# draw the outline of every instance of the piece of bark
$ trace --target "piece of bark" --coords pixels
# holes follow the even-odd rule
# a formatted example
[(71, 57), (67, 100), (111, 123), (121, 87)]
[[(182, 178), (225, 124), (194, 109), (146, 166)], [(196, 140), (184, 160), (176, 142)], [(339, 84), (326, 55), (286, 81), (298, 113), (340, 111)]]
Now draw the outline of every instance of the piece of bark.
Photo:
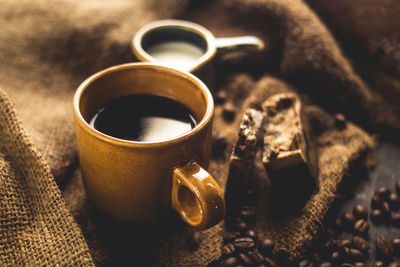
[(230, 157), (229, 170), (225, 193), (225, 198), (227, 209), (227, 215), (230, 215), (238, 211), (240, 205), (249, 187), (254, 163), (254, 158), (256, 153), (258, 140), (261, 138), (261, 130), (263, 118), (263, 113), (258, 110), (249, 108), (245, 112), (241, 121), (238, 138)]
[(309, 124), (302, 109), (302, 105), (299, 99), (295, 94), (289, 93), (284, 93), (271, 96), (262, 105), (264, 117), (265, 117), (263, 126), (264, 132), (264, 147), (262, 160), (272, 184), (287, 184), (288, 179), (300, 179), (311, 180), (310, 184), (317, 188), (318, 186), (318, 179), (317, 156), (312, 144), (310, 135)]

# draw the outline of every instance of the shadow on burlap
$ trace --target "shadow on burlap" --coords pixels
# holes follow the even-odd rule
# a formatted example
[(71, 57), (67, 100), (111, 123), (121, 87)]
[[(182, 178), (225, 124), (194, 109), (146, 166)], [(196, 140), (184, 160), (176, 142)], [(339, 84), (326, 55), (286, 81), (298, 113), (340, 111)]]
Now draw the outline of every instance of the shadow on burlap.
[[(259, 182), (260, 206), (256, 228), (260, 237), (271, 237), (281, 247), (288, 248), (294, 258), (298, 258), (316, 234), (340, 184), (354, 162), (359, 162), (373, 147), (373, 139), (356, 124), (389, 138), (400, 129), (398, 100), (400, 89), (399, 74), (399, 43), (396, 34), (399, 22), (389, 10), (400, 7), (395, 1), (389, 1), (378, 9), (375, 4), (343, 4), (331, 8), (329, 1), (306, 1), (310, 6), (301, 1), (249, 0), (192, 2), (188, 6), (186, 1), (116, 1), (88, 2), (58, 0), (51, 4), (44, 1), (23, 1), (4, 3), (0, 9), (0, 56), (0, 86), (8, 96), (1, 94), (0, 111), (1, 160), (0, 261), (6, 265), (44, 265), (67, 264), (125, 265), (139, 262), (143, 265), (158, 265), (203, 266), (220, 255), (224, 227), (223, 223), (202, 233), (202, 241), (198, 250), (190, 251), (187, 244), (189, 230), (175, 217), (164, 224), (135, 225), (118, 222), (98, 212), (87, 199), (76, 162), (76, 149), (71, 108), (73, 91), (85, 77), (108, 66), (131, 61), (130, 38), (139, 27), (152, 20), (173, 17), (189, 19), (208, 27), (218, 36), (230, 36), (240, 34), (255, 34), (266, 41), (267, 50), (261, 54), (232, 53), (220, 56), (218, 65), (217, 86), (211, 90), (227, 90), (230, 101), (239, 109), (234, 122), (228, 123), (222, 120), (220, 105), (215, 110), (215, 130), (227, 138), (229, 144), (224, 156), (214, 157), (209, 170), (222, 186), (226, 181), (229, 155), (236, 138), (241, 115), (247, 106), (257, 106), (270, 95), (278, 92), (295, 91), (308, 106), (307, 111), (315, 126), (315, 140), (318, 145), (321, 186), (296, 213), (279, 219), (273, 216), (269, 197), (270, 189), (267, 177), (260, 160), (256, 161), (255, 180)], [(343, 112), (352, 122), (342, 131), (333, 127), (333, 119), (330, 113)], [(387, 29), (377, 35), (365, 33), (363, 28), (371, 24), (386, 25)], [(14, 103), (16, 111), (32, 141), (25, 137), (7, 97)], [(346, 27), (334, 21), (344, 9), (348, 14)], [(361, 26), (350, 18), (359, 18), (364, 22)], [(351, 52), (357, 44), (361, 48), (359, 53)], [(376, 26), (370, 30), (379, 32), (380, 27)], [(358, 12), (362, 7), (367, 12)], [(42, 153), (42, 158), (34, 147)]]

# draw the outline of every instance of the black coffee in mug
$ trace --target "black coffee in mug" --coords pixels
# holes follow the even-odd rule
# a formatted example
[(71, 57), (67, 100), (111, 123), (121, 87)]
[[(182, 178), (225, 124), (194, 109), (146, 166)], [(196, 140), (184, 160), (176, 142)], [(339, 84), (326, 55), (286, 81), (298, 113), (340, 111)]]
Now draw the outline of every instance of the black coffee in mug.
[(160, 141), (176, 137), (189, 131), (196, 126), (197, 121), (188, 108), (176, 101), (165, 97), (150, 95), (132, 95), (117, 98), (110, 101), (100, 108), (90, 121), (90, 125), (99, 131), (103, 133), (117, 138), (134, 141), (149, 142)]

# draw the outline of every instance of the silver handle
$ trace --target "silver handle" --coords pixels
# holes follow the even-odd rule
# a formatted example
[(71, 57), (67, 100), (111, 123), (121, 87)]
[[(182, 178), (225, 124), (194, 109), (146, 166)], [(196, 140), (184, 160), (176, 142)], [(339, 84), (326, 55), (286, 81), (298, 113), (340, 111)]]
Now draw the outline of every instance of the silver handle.
[(265, 46), (264, 42), (260, 39), (254, 36), (237, 36), (239, 37), (234, 37), (216, 38), (216, 45), (218, 50), (226, 51), (231, 50), (241, 49), (246, 50), (257, 51), (261, 51), (263, 50)]

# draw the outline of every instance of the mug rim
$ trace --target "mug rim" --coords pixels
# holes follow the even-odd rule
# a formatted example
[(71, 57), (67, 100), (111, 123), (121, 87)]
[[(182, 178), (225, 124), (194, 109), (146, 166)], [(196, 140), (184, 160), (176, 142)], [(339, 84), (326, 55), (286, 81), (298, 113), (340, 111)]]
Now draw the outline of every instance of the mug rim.
[[(212, 119), (214, 110), (213, 98), (208, 88), (199, 78), (188, 72), (179, 70), (159, 64), (143, 62), (137, 63), (127, 63), (113, 66), (102, 70), (90, 76), (81, 83), (77, 89), (73, 97), (73, 114), (75, 118), (75, 121), (88, 130), (90, 134), (95, 136), (104, 141), (117, 145), (131, 147), (131, 146), (146, 147), (152, 146), (156, 147), (175, 144), (183, 141), (197, 133), (207, 126)], [(157, 72), (165, 72), (190, 81), (195, 84), (197, 88), (199, 88), (205, 97), (206, 104), (207, 106), (204, 114), (196, 126), (190, 130), (184, 133), (171, 138), (162, 139), (158, 141), (133, 141), (115, 137), (105, 134), (91, 126), (89, 124), (83, 117), (79, 108), (81, 97), (86, 88), (96, 80), (111, 73), (129, 69), (151, 69)]]
[(206, 41), (207, 45), (207, 49), (204, 54), (195, 61), (193, 66), (185, 71), (190, 72), (195, 71), (200, 68), (211, 60), (215, 56), (217, 49), (214, 35), (206, 28), (196, 23), (183, 20), (179, 20), (169, 19), (167, 20), (161, 20), (155, 21), (145, 25), (139, 29), (132, 39), (131, 44), (131, 48), (134, 54), (137, 58), (143, 62), (152, 62), (162, 64), (159, 60), (153, 57), (143, 49), (142, 44), (143, 37), (152, 30), (166, 28), (178, 28), (195, 33), (199, 35)]

